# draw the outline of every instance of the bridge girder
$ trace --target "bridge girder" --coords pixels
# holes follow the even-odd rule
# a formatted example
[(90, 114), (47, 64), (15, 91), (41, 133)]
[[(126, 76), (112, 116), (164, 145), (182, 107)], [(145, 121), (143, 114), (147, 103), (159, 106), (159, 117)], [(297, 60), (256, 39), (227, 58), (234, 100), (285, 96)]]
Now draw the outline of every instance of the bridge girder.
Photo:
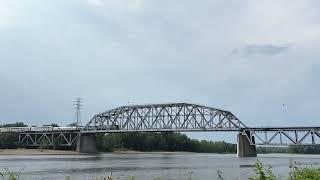
[(172, 103), (168, 104), (161, 104), (139, 105), (122, 106), (102, 113), (96, 114), (81, 131), (81, 133), (104, 132), (130, 132), (175, 131), (237, 131), (241, 128), (246, 127), (236, 116), (229, 111), (194, 104), (182, 103)]

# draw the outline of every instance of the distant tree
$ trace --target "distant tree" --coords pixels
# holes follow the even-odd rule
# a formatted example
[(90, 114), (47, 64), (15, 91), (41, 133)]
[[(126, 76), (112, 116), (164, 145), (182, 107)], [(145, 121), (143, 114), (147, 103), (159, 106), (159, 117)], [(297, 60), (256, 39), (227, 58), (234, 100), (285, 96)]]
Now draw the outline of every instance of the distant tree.
[(292, 145), (288, 147), (288, 152), (291, 153), (308, 154), (320, 154), (320, 145)]
[(54, 123), (53, 123), (49, 126), (56, 127), (60, 127), (58, 124)]
[(54, 123), (47, 125), (42, 125), (45, 126), (50, 126), (55, 127), (59, 127), (59, 125), (55, 123)]
[(71, 127), (77, 126), (77, 123), (75, 122), (73, 123), (72, 123), (66, 126)]
[(111, 151), (115, 149), (129, 149), (141, 151), (186, 151), (195, 152), (232, 153), (236, 153), (236, 145), (224, 142), (223, 141), (219, 142), (206, 141), (204, 140), (201, 141), (188, 138), (186, 135), (178, 133), (171, 133), (165, 132), (167, 133), (126, 133), (99, 135), (97, 136), (98, 146), (99, 151)]
[(18, 122), (10, 124), (5, 124), (1, 126), (0, 127), (27, 127), (27, 125), (22, 122)]
[(49, 149), (49, 141), (47, 139), (43, 138), (41, 139), (43, 140), (41, 140), (39, 148), (42, 149)]
[(17, 134), (11, 133), (4, 133), (0, 134), (0, 149), (13, 149), (18, 147), (17, 144), (17, 138), (18, 140)]

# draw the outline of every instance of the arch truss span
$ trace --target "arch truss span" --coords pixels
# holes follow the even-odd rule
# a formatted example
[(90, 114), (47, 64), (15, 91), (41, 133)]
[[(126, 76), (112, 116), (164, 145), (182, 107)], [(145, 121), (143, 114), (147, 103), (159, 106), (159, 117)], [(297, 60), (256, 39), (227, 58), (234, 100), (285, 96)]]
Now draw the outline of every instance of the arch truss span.
[(194, 104), (182, 103), (171, 103), (169, 104), (161, 104), (139, 105), (122, 106), (102, 113), (96, 114), (82, 130), (81, 133), (106, 132), (149, 132), (172, 131), (237, 131), (242, 127), (247, 127), (234, 115), (228, 111), (218, 109)]

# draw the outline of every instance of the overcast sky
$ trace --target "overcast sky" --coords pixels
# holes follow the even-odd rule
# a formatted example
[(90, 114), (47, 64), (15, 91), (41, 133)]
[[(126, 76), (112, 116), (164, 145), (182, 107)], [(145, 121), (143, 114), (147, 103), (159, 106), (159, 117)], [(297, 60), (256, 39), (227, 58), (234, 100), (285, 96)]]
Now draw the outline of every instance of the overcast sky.
[(83, 98), (82, 122), (84, 124), (96, 113), (122, 105), (148, 103), (183, 102), (202, 104), (231, 111), (248, 126), (276, 126), (309, 125), (320, 126), (320, 0), (267, 0), (263, 1), (245, 0), (204, 0), (200, 1), (172, 0), (54, 0), (0, 0), (0, 124), (19, 121), (32, 125), (40, 125), (55, 122), (62, 125), (70, 124), (74, 118), (73, 101), (75, 97)]

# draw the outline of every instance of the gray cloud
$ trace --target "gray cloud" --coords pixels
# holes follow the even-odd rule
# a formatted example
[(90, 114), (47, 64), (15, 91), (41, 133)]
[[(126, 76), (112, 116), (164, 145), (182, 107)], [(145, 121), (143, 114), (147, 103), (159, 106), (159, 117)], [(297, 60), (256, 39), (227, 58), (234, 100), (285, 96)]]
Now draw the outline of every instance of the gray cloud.
[[(320, 36), (317, 18), (308, 16), (305, 12), (319, 12), (313, 8), (318, 1), (300, 1), (296, 3), (289, 1), (268, 3), (247, 1), (241, 2), (235, 0), (223, 1), (204, 1), (200, 2), (186, 1), (137, 1), (138, 5), (125, 0), (120, 3), (100, 0), (82, 1), (53, 1), (8, 3), (1, 7), (6, 7), (6, 15), (0, 17), (6, 23), (0, 24), (0, 99), (2, 104), (0, 110), (0, 123), (21, 120), (31, 124), (46, 124), (53, 121), (64, 125), (70, 123), (73, 118), (72, 102), (75, 96), (84, 97), (83, 122), (91, 118), (95, 113), (128, 103), (192, 102), (232, 110), (244, 122), (263, 125), (272, 120), (281, 125), (300, 123), (296, 119), (320, 117), (315, 105), (319, 100), (319, 93), (310, 89), (319, 89), (319, 83), (311, 83), (318, 78), (318, 67), (320, 55), (318, 51)], [(224, 57), (233, 47), (238, 47), (232, 56)], [(286, 111), (280, 110), (282, 104), (288, 104)], [(294, 44), (295, 49), (281, 44)], [(285, 24), (280, 31), (276, 27), (280, 24)], [(269, 18), (269, 13), (276, 17)], [(295, 20), (289, 22), (287, 17)]]
[(249, 57), (254, 56), (272, 56), (280, 54), (287, 52), (291, 48), (288, 46), (282, 46), (270, 44), (251, 44), (240, 48), (237, 48), (231, 51), (230, 55), (232, 56), (237, 55)]

